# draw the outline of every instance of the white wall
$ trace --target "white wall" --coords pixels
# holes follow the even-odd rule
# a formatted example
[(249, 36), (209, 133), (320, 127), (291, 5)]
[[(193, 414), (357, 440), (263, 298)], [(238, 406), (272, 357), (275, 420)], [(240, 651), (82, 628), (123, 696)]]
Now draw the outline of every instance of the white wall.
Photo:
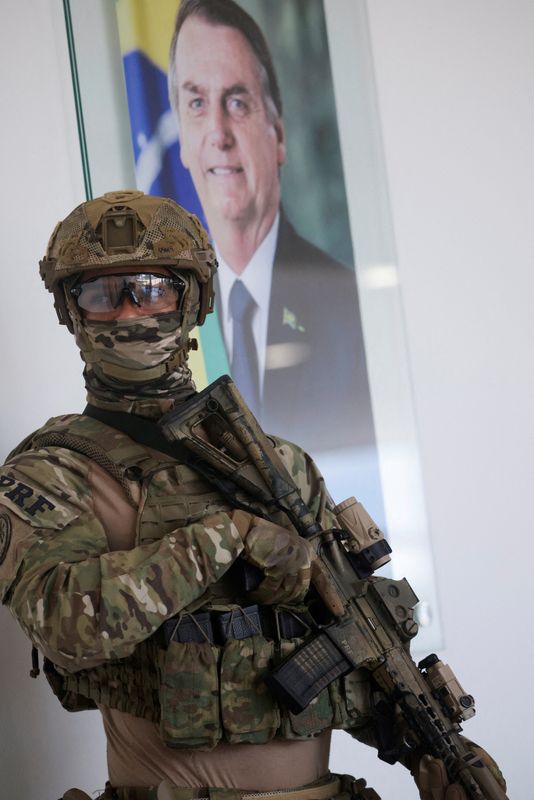
[[(2, 251), (1, 273), (2, 309), (0, 317), (2, 388), (0, 395), (0, 456), (2, 460), (17, 441), (55, 414), (83, 408), (84, 395), (79, 354), (70, 336), (57, 323), (51, 301), (38, 276), (38, 264), (55, 223), (84, 198), (68, 61), (62, 26), (62, 4), (56, 0), (13, 0), (3, 5), (0, 32), (2, 116), (0, 158), (2, 185), (0, 216)], [(105, 749), (97, 714), (68, 715), (51, 694), (44, 679), (30, 680), (30, 645), (5, 609), (0, 610), (1, 651), (0, 676), (0, 798), (28, 800), (56, 799), (70, 786), (103, 787), (105, 780)]]
[[(534, 704), (524, 687), (533, 671), (534, 638), (528, 613), (534, 599), (530, 571), (530, 546), (534, 386), (532, 321), (534, 228), (532, 217), (534, 165), (534, 4), (527, 0), (370, 0), (369, 18), (399, 267), (423, 473), (447, 650), (442, 654), (478, 701), (478, 716), (466, 725), (468, 734), (492, 751), (509, 777), (509, 796), (515, 800), (529, 800), (534, 779), (529, 733)], [(69, 336), (57, 326), (49, 299), (35, 275), (53, 224), (84, 197), (65, 46), (61, 38), (61, 4), (53, 0), (18, 0), (5, 7), (0, 31), (3, 114), (1, 160), (3, 187), (0, 215), (3, 245), (2, 369), (0, 456), (49, 415), (83, 407), (79, 357)], [(57, 797), (71, 784), (92, 790), (104, 785), (104, 746), (95, 714), (67, 715), (51, 697), (43, 680), (29, 680), (29, 646), (2, 608), (0, 797), (19, 796), (25, 800)], [(400, 768), (389, 768), (346, 736), (337, 735), (332, 768), (367, 775), (386, 800), (416, 797), (411, 781)]]
[[(534, 181), (534, 4), (526, 0), (369, 0), (369, 20), (415, 400), (423, 474), (447, 650), (442, 654), (478, 701), (478, 716), (464, 726), (469, 736), (487, 745), (508, 776), (510, 798), (530, 799), (534, 777), (531, 736), (534, 701), (523, 683), (534, 662), (532, 554), (533, 419), (534, 397), (534, 205), (532, 188)], [(373, 781), (386, 797), (413, 797), (406, 789), (396, 792), (391, 778), (387, 794), (382, 770)], [(348, 768), (350, 746), (343, 744), (344, 763)]]

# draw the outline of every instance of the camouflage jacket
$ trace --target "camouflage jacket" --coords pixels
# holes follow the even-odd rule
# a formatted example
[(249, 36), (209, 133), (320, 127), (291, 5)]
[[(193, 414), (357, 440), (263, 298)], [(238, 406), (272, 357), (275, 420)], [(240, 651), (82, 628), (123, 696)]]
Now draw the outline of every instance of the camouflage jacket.
[[(190, 468), (134, 442), (129, 437), (90, 418), (72, 415), (53, 419), (26, 441), (0, 471), (0, 595), (36, 647), (50, 660), (50, 681), (64, 706), (73, 710), (93, 707), (98, 703), (159, 722), (162, 739), (175, 746), (212, 748), (222, 739), (231, 742), (264, 742), (276, 735), (286, 738), (309, 737), (331, 726), (350, 729), (366, 741), (370, 715), (370, 691), (366, 674), (357, 670), (324, 690), (306, 711), (296, 717), (279, 707), (261, 680), (270, 666), (292, 651), (302, 640), (271, 640), (260, 635), (225, 642), (224, 647), (207, 642), (173, 642), (163, 648), (156, 634), (164, 622), (182, 612), (209, 609), (232, 609), (240, 605), (224, 575), (242, 551), (243, 543), (228, 513), (230, 506), (210, 485)], [(324, 483), (313, 461), (296, 446), (277, 438), (276, 448), (313, 513), (325, 527), (336, 523), (326, 504)]]

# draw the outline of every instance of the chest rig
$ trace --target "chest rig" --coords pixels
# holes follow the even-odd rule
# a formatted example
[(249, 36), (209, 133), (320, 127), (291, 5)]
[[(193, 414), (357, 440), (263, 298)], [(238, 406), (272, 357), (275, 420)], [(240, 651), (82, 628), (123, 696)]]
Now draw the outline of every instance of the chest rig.
[[(273, 667), (305, 641), (309, 632), (306, 607), (253, 607), (237, 592), (233, 568), (194, 604), (166, 622), (155, 635), (138, 645), (133, 655), (72, 674), (45, 661), (45, 674), (62, 705), (69, 710), (81, 710), (103, 705), (158, 723), (162, 740), (171, 747), (197, 747), (210, 750), (223, 740), (232, 743), (264, 743), (276, 736), (289, 739), (314, 737), (328, 727), (358, 728), (369, 723), (370, 707), (369, 686), (366, 674), (356, 671), (328, 686), (305, 711), (295, 716), (277, 703), (265, 685), (264, 678)], [(60, 447), (72, 450), (96, 462), (120, 485), (137, 513), (130, 547), (152, 542), (211, 513), (231, 508), (227, 499), (204, 477), (189, 466), (137, 442), (121, 432), (87, 416), (73, 415), (52, 419), (30, 441), (29, 448)]]

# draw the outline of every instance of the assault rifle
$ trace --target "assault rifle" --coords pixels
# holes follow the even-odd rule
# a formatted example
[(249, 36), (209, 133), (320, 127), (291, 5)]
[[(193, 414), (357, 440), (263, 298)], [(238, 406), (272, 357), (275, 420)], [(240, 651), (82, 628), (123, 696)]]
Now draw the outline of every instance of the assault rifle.
[[(429, 754), (444, 761), (450, 781), (461, 784), (470, 800), (507, 800), (506, 794), (490, 770), (460, 735), (460, 723), (475, 714), (473, 697), (464, 692), (450, 668), (432, 654), (416, 665), (410, 655), (408, 644), (418, 631), (413, 611), (418, 599), (407, 581), (375, 577), (373, 571), (389, 560), (390, 547), (361, 505), (351, 498), (334, 509), (340, 526), (324, 531), (307, 507), (272, 442), (261, 429), (230, 378), (226, 375), (161, 419), (160, 425), (166, 437), (188, 452), (188, 463), (214, 482), (236, 505), (268, 518), (282, 510), (298, 533), (313, 543), (317, 554), (311, 580), (322, 601), (315, 635), (274, 669), (266, 680), (272, 693), (294, 713), (300, 713), (331, 681), (361, 667), (369, 671), (380, 696), (376, 709), (386, 718), (386, 725), (378, 726), (380, 758), (392, 764), (412, 751)], [(403, 737), (391, 735), (396, 729), (392, 722), (397, 711), (403, 719)]]

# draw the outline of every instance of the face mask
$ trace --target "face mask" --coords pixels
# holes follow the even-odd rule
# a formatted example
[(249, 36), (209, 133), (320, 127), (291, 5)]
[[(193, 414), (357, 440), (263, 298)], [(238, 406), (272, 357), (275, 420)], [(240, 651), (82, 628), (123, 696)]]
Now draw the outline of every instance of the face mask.
[(83, 320), (76, 336), (77, 342), (87, 366), (85, 373), (87, 388), (104, 399), (122, 398), (157, 397), (173, 396), (185, 387), (192, 391), (191, 374), (186, 362), (186, 352), (181, 340), (182, 330), (179, 313), (173, 311), (166, 314), (111, 321), (95, 321)]

